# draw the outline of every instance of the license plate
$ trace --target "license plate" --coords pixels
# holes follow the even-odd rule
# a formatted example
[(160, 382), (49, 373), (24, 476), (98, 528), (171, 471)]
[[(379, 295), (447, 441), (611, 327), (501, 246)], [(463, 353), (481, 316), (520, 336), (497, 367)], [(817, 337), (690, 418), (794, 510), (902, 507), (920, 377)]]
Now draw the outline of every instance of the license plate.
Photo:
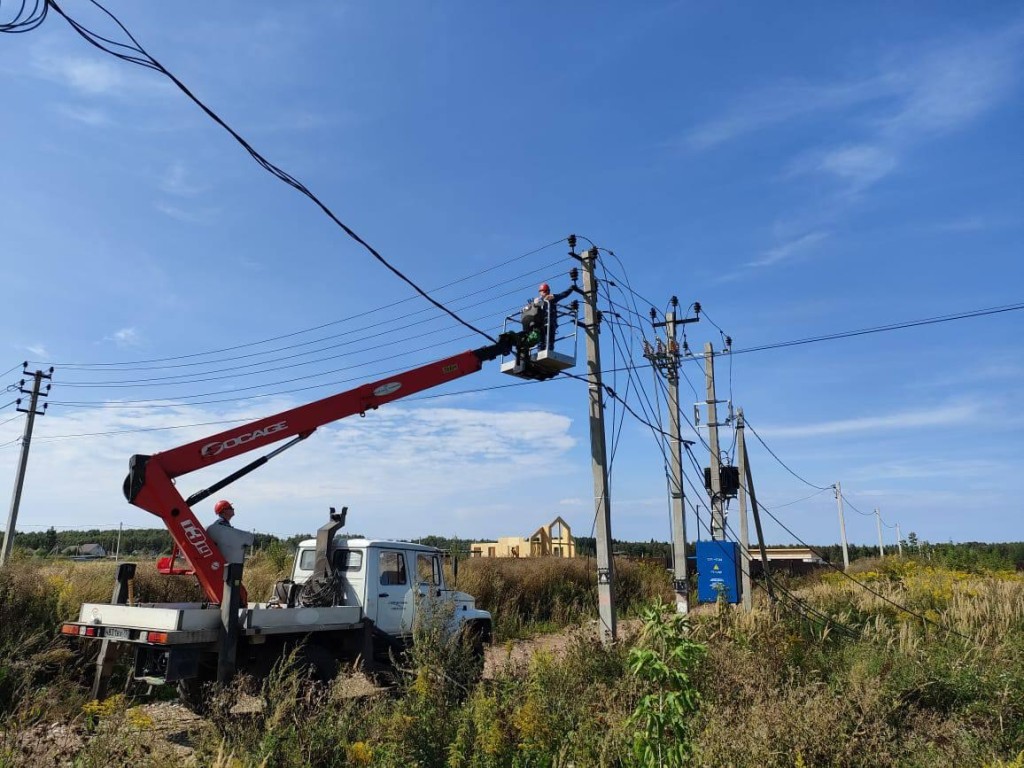
[(105, 628), (104, 636), (108, 638), (119, 639), (130, 639), (130, 630), (125, 628), (112, 627)]

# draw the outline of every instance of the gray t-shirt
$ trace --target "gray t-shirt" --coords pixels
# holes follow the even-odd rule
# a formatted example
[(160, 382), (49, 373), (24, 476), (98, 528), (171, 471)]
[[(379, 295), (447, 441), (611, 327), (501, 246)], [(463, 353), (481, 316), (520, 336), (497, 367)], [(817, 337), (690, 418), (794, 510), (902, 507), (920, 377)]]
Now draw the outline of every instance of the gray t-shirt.
[(253, 546), (254, 540), (253, 533), (236, 529), (223, 519), (219, 518), (207, 528), (208, 536), (217, 544), (227, 563), (242, 563), (244, 559), (244, 548)]

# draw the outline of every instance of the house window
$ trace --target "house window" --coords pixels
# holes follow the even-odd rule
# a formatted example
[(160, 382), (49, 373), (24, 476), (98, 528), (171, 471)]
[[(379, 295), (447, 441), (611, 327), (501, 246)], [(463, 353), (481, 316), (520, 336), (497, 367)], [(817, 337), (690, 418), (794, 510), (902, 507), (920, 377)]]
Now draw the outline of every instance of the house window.
[(408, 583), (407, 578), (404, 555), (400, 552), (392, 551), (383, 551), (380, 553), (379, 568), (381, 585), (403, 585)]
[(495, 547), (488, 547), (488, 557), (492, 558), (496, 556), (496, 551)]

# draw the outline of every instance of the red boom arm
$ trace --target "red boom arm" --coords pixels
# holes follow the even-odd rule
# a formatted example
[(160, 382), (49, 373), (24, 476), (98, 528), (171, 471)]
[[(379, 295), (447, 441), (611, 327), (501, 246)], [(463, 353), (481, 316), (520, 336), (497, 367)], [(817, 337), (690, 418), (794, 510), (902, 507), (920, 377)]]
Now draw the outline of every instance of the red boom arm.
[(495, 345), (465, 352), (409, 371), (264, 418), (152, 456), (137, 455), (132, 457), (124, 487), (125, 496), (131, 503), (160, 517), (168, 528), (175, 543), (192, 565), (206, 595), (211, 602), (219, 603), (222, 597), (224, 557), (172, 482), (175, 478), (290, 437), (306, 437), (321, 426), (357, 413), (362, 414), (383, 404), (426, 390), (479, 371), (483, 362), (508, 353), (516, 343), (516, 334), (505, 334)]

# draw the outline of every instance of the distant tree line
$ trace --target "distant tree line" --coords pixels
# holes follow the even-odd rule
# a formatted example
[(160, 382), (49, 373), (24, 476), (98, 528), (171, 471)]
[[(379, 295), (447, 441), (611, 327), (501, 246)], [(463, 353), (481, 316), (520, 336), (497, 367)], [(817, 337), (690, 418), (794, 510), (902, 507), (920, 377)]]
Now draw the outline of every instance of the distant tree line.
[[(955, 543), (932, 543), (918, 540), (916, 534), (910, 533), (902, 543), (905, 555), (915, 555), (942, 565), (967, 571), (987, 569), (991, 570), (1024, 569), (1024, 542), (992, 543), (973, 542)], [(642, 542), (632, 542), (612, 539), (612, 548), (615, 555), (632, 558), (671, 558), (671, 543), (653, 540)], [(878, 558), (877, 545), (848, 545), (848, 553), (851, 561), (864, 558)], [(841, 544), (811, 546), (828, 562), (842, 564)], [(575, 537), (577, 556), (596, 556), (596, 541), (594, 537)], [(886, 545), (886, 555), (897, 554), (895, 545)], [(696, 549), (691, 541), (687, 547), (691, 556)], [(795, 546), (770, 544), (768, 546)]]
[[(15, 537), (14, 547), (42, 554), (58, 553), (70, 547), (77, 547), (87, 544), (100, 544), (112, 556), (118, 549), (118, 529), (65, 530), (59, 531), (52, 527), (42, 532), (18, 532)], [(119, 551), (123, 555), (139, 554), (148, 555), (169, 554), (174, 543), (167, 529), (155, 529), (123, 529), (120, 533)], [(253, 549), (259, 549), (279, 540), (275, 535), (257, 533)], [(309, 537), (293, 537), (297, 540)]]
[[(1024, 569), (1024, 542), (989, 543), (977, 542), (953, 543), (932, 543), (920, 540), (912, 531), (902, 543), (905, 554), (918, 556), (941, 565), (968, 571), (975, 570)], [(98, 543), (111, 555), (118, 549), (118, 533), (117, 529), (57, 530), (52, 527), (42, 532), (20, 532), (15, 535), (14, 547), (42, 554), (58, 553), (67, 548)], [(123, 529), (120, 534), (120, 554), (156, 555), (169, 553), (173, 543), (168, 530), (161, 528), (147, 529)], [(671, 555), (670, 542), (653, 540), (638, 542), (612, 539), (612, 549), (616, 556), (639, 559), (664, 559), (667, 563)], [(472, 539), (431, 535), (411, 541), (464, 556), (468, 555)], [(257, 532), (254, 547), (257, 551), (274, 544), (294, 550), (300, 541), (313, 538), (316, 534), (300, 534), (284, 538)], [(829, 563), (842, 563), (842, 551), (839, 543), (812, 547)], [(575, 540), (577, 556), (596, 557), (596, 538), (577, 536)], [(850, 560), (878, 557), (877, 545), (848, 545)], [(895, 548), (887, 545), (886, 554), (895, 554)], [(691, 542), (688, 548), (692, 556), (695, 545)], [(361, 534), (353, 533), (348, 537), (359, 538)]]

